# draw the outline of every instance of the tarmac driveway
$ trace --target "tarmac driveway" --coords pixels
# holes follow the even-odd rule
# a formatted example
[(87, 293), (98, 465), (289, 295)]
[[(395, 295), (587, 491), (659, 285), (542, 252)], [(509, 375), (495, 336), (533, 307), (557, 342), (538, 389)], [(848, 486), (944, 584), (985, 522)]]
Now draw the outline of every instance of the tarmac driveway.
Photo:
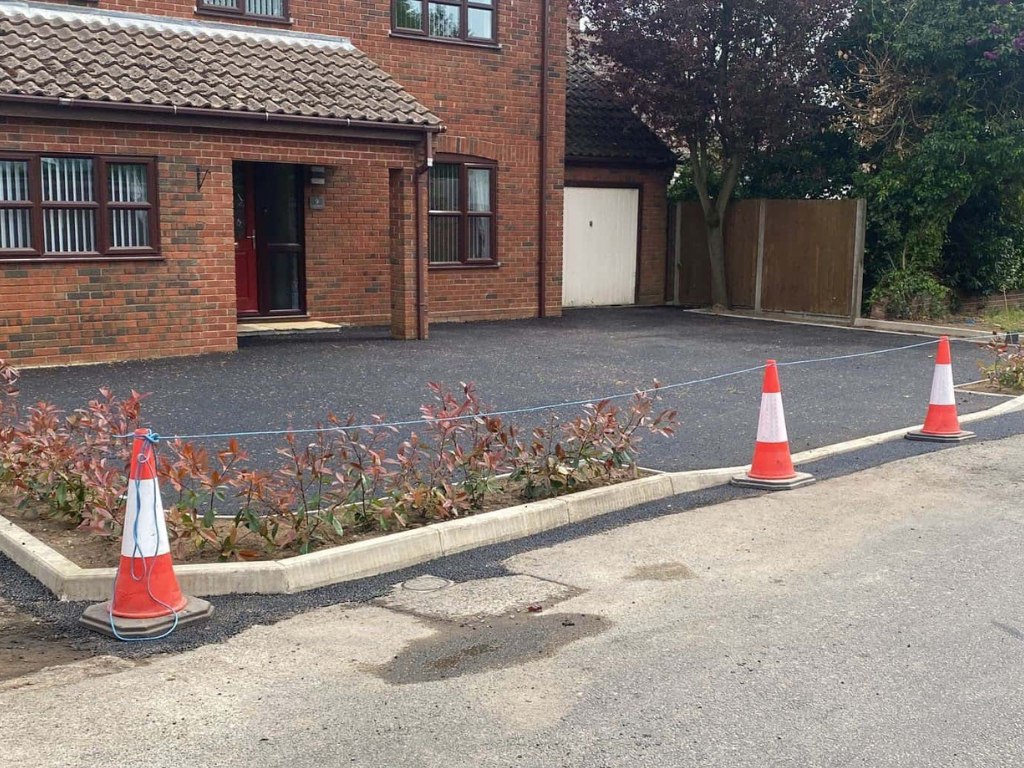
[[(149, 425), (160, 434), (234, 433), (314, 426), (330, 411), (363, 421), (378, 413), (396, 421), (418, 417), (419, 404), (430, 399), (424, 383), (475, 381), (488, 404), (500, 410), (599, 397), (649, 386), (655, 378), (666, 385), (757, 366), (767, 358), (789, 361), (860, 353), (919, 343), (920, 337), (699, 315), (672, 308), (625, 308), (571, 311), (562, 318), (511, 322), (434, 325), (428, 342), (394, 342), (379, 330), (352, 330), (306, 342), (293, 339), (251, 342), (236, 353), (23, 372), (23, 401), (50, 400), (66, 408), (81, 406), (104, 384), (123, 394), (132, 388), (150, 394), (144, 411)], [(933, 369), (934, 346), (847, 360), (783, 368), (782, 380), (791, 448), (798, 451), (922, 422)], [(664, 404), (679, 408), (681, 427), (675, 439), (648, 439), (642, 463), (656, 468), (677, 470), (733, 465), (749, 461), (757, 423), (761, 374), (757, 372), (666, 392)], [(953, 344), (956, 383), (978, 379), (977, 362), (987, 354), (971, 343)], [(991, 396), (958, 394), (961, 413), (980, 410), (1000, 402)], [(277, 438), (245, 437), (241, 442), (258, 455), (270, 455)], [(523, 417), (523, 424), (535, 423), (539, 417)]]

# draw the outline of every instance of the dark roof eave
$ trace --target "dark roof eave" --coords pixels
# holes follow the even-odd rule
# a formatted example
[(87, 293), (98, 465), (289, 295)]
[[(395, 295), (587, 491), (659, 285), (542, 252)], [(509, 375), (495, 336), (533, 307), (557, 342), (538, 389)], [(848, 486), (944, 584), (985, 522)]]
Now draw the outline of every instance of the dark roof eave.
[[(393, 140), (401, 140), (401, 133), (414, 135), (408, 140), (421, 141), (423, 134), (445, 132), (443, 124), (420, 124), (318, 117), (312, 116), (246, 112), (193, 107), (180, 107), (172, 105), (138, 104), (115, 102), (101, 102), (81, 99), (15, 94), (0, 94), (0, 102), (62, 110), (90, 112), (94, 110), (124, 113), (156, 114), (206, 119), (225, 124), (235, 123), (258, 131), (260, 126), (276, 126), (278, 130), (286, 126), (300, 133), (299, 126), (322, 129), (314, 132), (321, 134), (326, 128), (343, 135), (362, 135), (366, 133), (383, 132), (390, 135)], [(72, 119), (77, 115), (68, 115)]]
[(609, 166), (632, 167), (661, 168), (669, 169), (675, 167), (679, 164), (679, 160), (673, 157), (657, 158), (630, 158), (572, 155), (565, 155), (565, 161), (566, 165), (591, 166)]

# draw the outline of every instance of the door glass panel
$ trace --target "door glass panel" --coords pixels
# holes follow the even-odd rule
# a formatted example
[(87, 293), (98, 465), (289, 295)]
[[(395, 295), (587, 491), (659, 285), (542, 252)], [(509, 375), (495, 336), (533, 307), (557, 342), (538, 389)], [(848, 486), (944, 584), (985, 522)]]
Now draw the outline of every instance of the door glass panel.
[(289, 165), (261, 164), (256, 167), (257, 191), (257, 240), (269, 246), (276, 244), (296, 244), (300, 243), (299, 228), (300, 202), (297, 187), (297, 167)]
[(267, 294), (270, 305), (267, 309), (271, 311), (300, 311), (301, 307), (299, 291), (300, 286), (299, 277), (299, 260), (297, 255), (285, 253), (269, 253), (265, 261), (266, 267), (265, 275), (269, 284)]
[(246, 207), (247, 202), (246, 189), (246, 175), (236, 169), (233, 175), (233, 196), (234, 238), (236, 244), (241, 243), (243, 239), (247, 236), (246, 228), (247, 224)]

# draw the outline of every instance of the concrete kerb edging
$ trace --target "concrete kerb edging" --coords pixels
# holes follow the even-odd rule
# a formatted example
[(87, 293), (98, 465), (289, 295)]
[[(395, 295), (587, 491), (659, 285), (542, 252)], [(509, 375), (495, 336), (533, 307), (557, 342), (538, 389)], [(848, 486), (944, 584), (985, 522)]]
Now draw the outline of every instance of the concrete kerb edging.
[(829, 328), (878, 332), (879, 333), (936, 337), (947, 336), (953, 339), (982, 343), (985, 339), (980, 337), (986, 332), (981, 328), (968, 328), (953, 326), (944, 326), (902, 321), (879, 320), (868, 318), (857, 318), (852, 324), (848, 318), (830, 318), (823, 316), (809, 316), (780, 313), (760, 313), (736, 311), (714, 311), (701, 308), (688, 308), (683, 311), (695, 314), (728, 318)]
[[(749, 466), (657, 473), (632, 481), (437, 524), (277, 561), (179, 565), (174, 568), (184, 592), (197, 596), (233, 594), (287, 594), (399, 570), (445, 556), (493, 544), (510, 541), (638, 505), (725, 484), (735, 475), (748, 470)], [(36, 579), (60, 599), (74, 601), (103, 601), (111, 597), (115, 570), (111, 568), (84, 569), (0, 515), (0, 551)], [(805, 464), (901, 438), (911, 427), (793, 454), (794, 464)], [(986, 410), (960, 418), (964, 424), (1024, 410), (1024, 395)]]

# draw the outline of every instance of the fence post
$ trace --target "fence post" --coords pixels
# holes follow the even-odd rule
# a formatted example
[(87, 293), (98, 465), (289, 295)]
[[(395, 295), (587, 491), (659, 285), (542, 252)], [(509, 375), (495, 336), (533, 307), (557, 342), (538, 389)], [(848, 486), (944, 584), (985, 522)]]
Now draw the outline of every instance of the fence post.
[(866, 198), (857, 199), (855, 223), (852, 286), (851, 325), (855, 325), (860, 316), (863, 298), (864, 256), (866, 220)]
[(758, 202), (758, 232), (754, 296), (754, 311), (759, 314), (762, 310), (763, 271), (764, 261), (764, 251), (766, 224), (766, 200), (761, 198)]

